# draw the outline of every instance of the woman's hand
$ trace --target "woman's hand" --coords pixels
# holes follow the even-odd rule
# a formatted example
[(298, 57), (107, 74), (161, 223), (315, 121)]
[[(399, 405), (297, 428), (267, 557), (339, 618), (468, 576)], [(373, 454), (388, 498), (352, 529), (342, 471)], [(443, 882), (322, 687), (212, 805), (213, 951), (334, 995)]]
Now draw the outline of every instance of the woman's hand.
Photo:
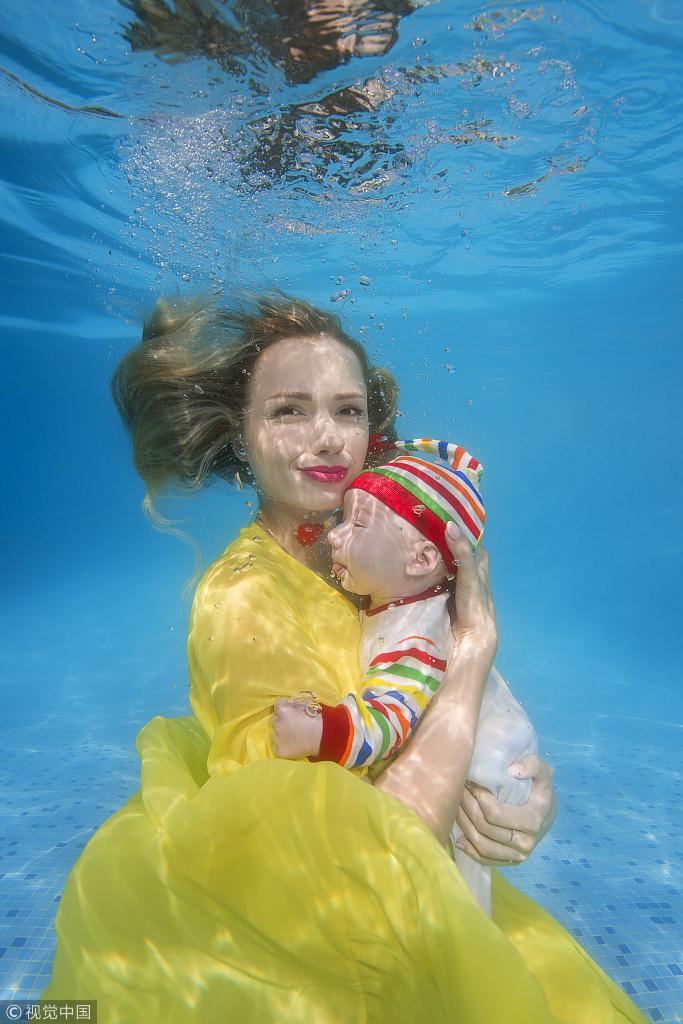
[(479, 863), (496, 867), (512, 866), (524, 862), (551, 828), (557, 812), (557, 802), (552, 783), (552, 768), (537, 755), (530, 754), (508, 768), (508, 773), (516, 778), (532, 778), (531, 794), (527, 803), (520, 807), (501, 804), (490, 791), (474, 783), (466, 783), (456, 821), (462, 833), (455, 844)]
[(469, 542), (454, 522), (447, 524), (445, 534), (447, 543), (456, 564), (455, 597), (455, 616), (453, 624), (453, 633), (455, 641), (455, 654), (460, 649), (472, 646), (484, 656), (489, 656), (492, 664), (497, 648), (498, 640), (495, 610), (492, 597), (489, 574), (489, 556), (481, 543), (473, 557)]

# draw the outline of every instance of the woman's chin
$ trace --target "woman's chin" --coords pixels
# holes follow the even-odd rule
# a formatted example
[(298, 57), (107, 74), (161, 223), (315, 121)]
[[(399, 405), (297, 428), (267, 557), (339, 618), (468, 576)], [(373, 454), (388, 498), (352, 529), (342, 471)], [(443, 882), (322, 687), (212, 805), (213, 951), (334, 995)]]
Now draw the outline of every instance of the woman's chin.
[(306, 485), (300, 492), (302, 498), (311, 511), (332, 511), (340, 508), (343, 504), (345, 494), (356, 473), (350, 472), (340, 481), (319, 481), (307, 480)]
[(319, 514), (324, 515), (335, 511), (342, 507), (344, 498), (344, 490), (340, 488), (331, 489), (327, 487), (323, 490), (311, 493), (310, 490), (305, 496), (300, 504), (302, 514), (307, 513), (315, 515)]
[(308, 488), (303, 494), (300, 490), (297, 494), (280, 494), (274, 497), (270, 497), (260, 502), (261, 507), (273, 510), (285, 515), (289, 518), (296, 519), (300, 521), (324, 522), (332, 512), (339, 510), (343, 504), (343, 494), (330, 494), (328, 489), (323, 493), (312, 493)]

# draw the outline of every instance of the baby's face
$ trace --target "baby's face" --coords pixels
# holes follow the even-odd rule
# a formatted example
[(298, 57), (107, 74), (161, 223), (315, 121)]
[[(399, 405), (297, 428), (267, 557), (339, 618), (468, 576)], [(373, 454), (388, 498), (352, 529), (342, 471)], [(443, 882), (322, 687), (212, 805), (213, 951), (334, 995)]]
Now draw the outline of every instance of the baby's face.
[(385, 506), (379, 499), (361, 490), (350, 489), (344, 498), (344, 518), (342, 523), (329, 532), (328, 538), (332, 548), (334, 569), (345, 589), (357, 594), (389, 597), (400, 597), (406, 582), (405, 570), (422, 538), (421, 534), (414, 527)]

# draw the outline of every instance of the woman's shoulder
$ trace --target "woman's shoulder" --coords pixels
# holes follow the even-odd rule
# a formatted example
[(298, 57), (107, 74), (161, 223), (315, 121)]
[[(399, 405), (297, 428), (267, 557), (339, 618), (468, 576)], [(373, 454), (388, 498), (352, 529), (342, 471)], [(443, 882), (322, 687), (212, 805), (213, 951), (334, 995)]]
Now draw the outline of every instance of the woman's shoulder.
[(265, 584), (283, 572), (271, 550), (272, 542), (260, 528), (254, 525), (240, 530), (238, 535), (225, 550), (203, 573), (196, 588), (195, 601), (207, 592), (212, 591), (217, 587), (223, 590), (228, 590), (246, 583), (248, 578), (251, 585), (258, 581)]
[(261, 528), (254, 524), (240, 530), (238, 536), (203, 574), (197, 586), (194, 601), (195, 612), (207, 603), (213, 605), (222, 600), (256, 601), (273, 600), (290, 600), (298, 605), (313, 593), (321, 581), (279, 548)]

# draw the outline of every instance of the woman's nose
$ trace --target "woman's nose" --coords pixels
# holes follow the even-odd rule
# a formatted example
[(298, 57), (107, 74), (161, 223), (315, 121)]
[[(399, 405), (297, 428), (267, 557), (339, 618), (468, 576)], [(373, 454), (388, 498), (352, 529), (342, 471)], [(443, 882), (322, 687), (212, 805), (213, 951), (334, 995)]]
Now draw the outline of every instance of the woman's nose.
[(319, 453), (327, 452), (334, 453), (341, 451), (344, 447), (344, 437), (340, 432), (333, 418), (329, 416), (324, 416), (319, 418), (316, 424), (316, 432), (313, 447), (314, 452)]

